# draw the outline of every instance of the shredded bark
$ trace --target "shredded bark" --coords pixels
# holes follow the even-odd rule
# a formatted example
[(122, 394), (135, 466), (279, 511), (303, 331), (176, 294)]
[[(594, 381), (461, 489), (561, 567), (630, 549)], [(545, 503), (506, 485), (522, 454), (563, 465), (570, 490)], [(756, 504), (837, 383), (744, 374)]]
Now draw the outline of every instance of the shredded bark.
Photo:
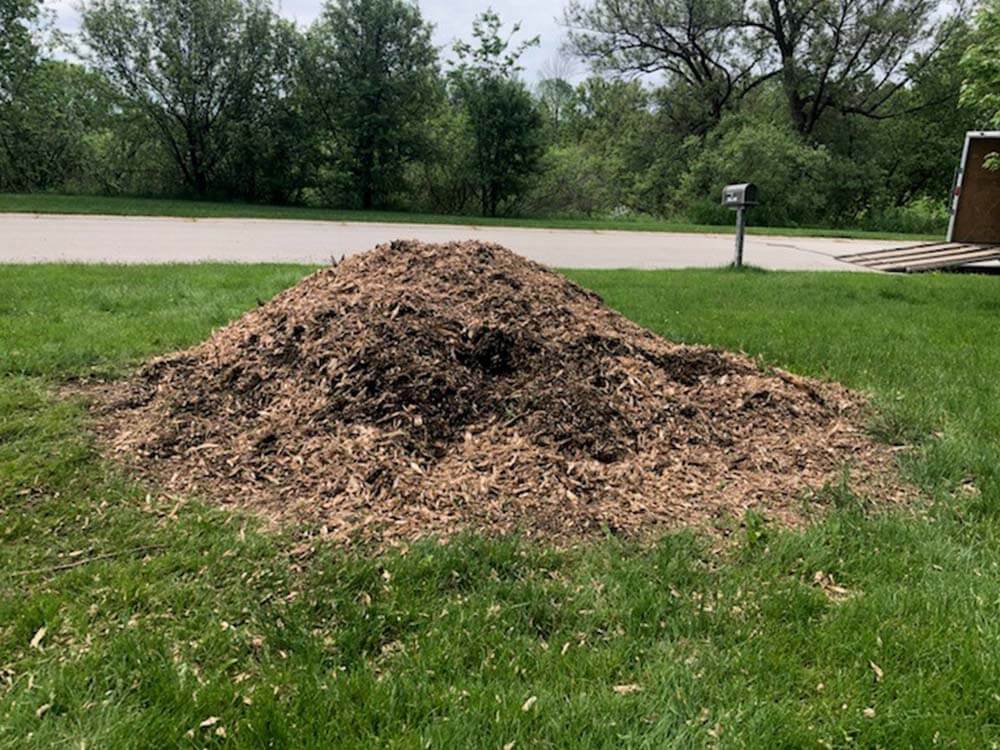
[(856, 490), (899, 498), (891, 449), (865, 436), (863, 399), (840, 386), (761, 368), (745, 356), (666, 341), (604, 306), (599, 296), (499, 246), (473, 242), (433, 245), (402, 241), (384, 245), (314, 274), (220, 330), (200, 346), (151, 361), (103, 398), (103, 433), (115, 455), (136, 472), (173, 490), (259, 511), (276, 520), (309, 525), (340, 541), (387, 543), (472, 529), (562, 539), (607, 532), (631, 534), (740, 516), (750, 508), (789, 525), (803, 520), (810, 492), (848, 476)]

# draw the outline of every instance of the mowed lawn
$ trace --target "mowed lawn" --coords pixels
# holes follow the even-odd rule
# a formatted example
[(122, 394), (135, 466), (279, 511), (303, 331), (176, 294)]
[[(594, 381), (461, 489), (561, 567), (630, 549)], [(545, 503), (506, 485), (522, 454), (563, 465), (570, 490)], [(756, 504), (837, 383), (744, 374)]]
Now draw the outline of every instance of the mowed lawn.
[(302, 545), (294, 532), (260, 533), (254, 520), (140, 486), (97, 457), (82, 402), (58, 398), (56, 386), (79, 376), (117, 377), (149, 355), (192, 343), (305, 274), (303, 267), (202, 265), (162, 267), (0, 266), (0, 747), (7, 748), (589, 748), (990, 748), (1000, 744), (1000, 278), (961, 276), (898, 277), (717, 271), (569, 272), (631, 318), (671, 338), (738, 348), (801, 373), (834, 378), (872, 393), (880, 413), (871, 426), (884, 439), (911, 446), (900, 460), (930, 498), (914, 509), (886, 512), (840, 488), (830, 488), (826, 520), (801, 533), (784, 532), (756, 519), (719, 552), (705, 536), (680, 531), (646, 547), (611, 538), (567, 550), (466, 537), (377, 556)]

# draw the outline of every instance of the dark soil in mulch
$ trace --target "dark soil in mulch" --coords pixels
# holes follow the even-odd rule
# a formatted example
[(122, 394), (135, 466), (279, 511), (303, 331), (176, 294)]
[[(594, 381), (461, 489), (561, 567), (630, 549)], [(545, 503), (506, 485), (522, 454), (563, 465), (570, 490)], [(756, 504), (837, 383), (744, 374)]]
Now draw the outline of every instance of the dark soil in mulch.
[(377, 248), (314, 274), (220, 330), (200, 346), (151, 361), (126, 382), (105, 389), (99, 407), (101, 434), (116, 457), (165, 488), (260, 511), (273, 519), (298, 523), (339, 540), (385, 543), (468, 530), (568, 539), (608, 531), (635, 535), (655, 529), (741, 518), (749, 508), (788, 525), (803, 520), (815, 489), (848, 478), (856, 490), (895, 500), (902, 496), (891, 450), (865, 436), (863, 400), (841, 387), (761, 368), (744, 356), (666, 341), (608, 309), (597, 295), (499, 246), (470, 242), (435, 246), (401, 241)]

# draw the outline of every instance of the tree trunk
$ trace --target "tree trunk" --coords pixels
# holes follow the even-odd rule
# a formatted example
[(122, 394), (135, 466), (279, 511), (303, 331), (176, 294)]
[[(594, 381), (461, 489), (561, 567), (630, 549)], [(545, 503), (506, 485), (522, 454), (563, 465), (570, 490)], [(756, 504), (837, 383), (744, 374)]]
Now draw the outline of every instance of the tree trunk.
[(206, 197), (208, 190), (208, 180), (203, 170), (199, 168), (195, 171), (194, 178), (194, 188), (198, 197)]
[(791, 59), (783, 60), (782, 82), (790, 116), (797, 131), (804, 136), (808, 135), (813, 128), (805, 111), (806, 106), (799, 91), (797, 77), (794, 67), (794, 63)]
[(196, 195), (200, 198), (205, 197), (208, 191), (208, 179), (198, 145), (193, 133), (188, 129), (188, 158), (190, 166), (190, 179)]
[(365, 144), (362, 148), (359, 160), (358, 179), (360, 184), (361, 198), (361, 202), (363, 210), (370, 210), (374, 207), (375, 201), (375, 187), (374, 189), (375, 171), (374, 167), (375, 159), (373, 149), (371, 144)]

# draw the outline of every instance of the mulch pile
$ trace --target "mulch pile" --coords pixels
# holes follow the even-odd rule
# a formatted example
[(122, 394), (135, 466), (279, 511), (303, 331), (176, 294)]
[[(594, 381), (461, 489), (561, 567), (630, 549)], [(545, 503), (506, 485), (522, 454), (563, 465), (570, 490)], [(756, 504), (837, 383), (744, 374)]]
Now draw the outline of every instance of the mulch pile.
[(385, 543), (470, 529), (569, 539), (604, 530), (632, 534), (658, 527), (710, 523), (752, 508), (788, 524), (801, 520), (810, 490), (841, 481), (847, 470), (856, 489), (898, 496), (891, 450), (865, 437), (863, 400), (839, 386), (761, 369), (746, 357), (702, 347), (676, 345), (643, 329), (602, 304), (601, 299), (558, 274), (498, 246), (471, 242), (437, 246), (402, 241), (382, 246), (319, 271), (219, 331), (200, 346), (148, 362), (129, 382), (113, 386), (103, 405), (103, 434), (116, 455), (134, 470), (170, 489), (260, 511), (277, 520), (292, 520), (340, 540)]

